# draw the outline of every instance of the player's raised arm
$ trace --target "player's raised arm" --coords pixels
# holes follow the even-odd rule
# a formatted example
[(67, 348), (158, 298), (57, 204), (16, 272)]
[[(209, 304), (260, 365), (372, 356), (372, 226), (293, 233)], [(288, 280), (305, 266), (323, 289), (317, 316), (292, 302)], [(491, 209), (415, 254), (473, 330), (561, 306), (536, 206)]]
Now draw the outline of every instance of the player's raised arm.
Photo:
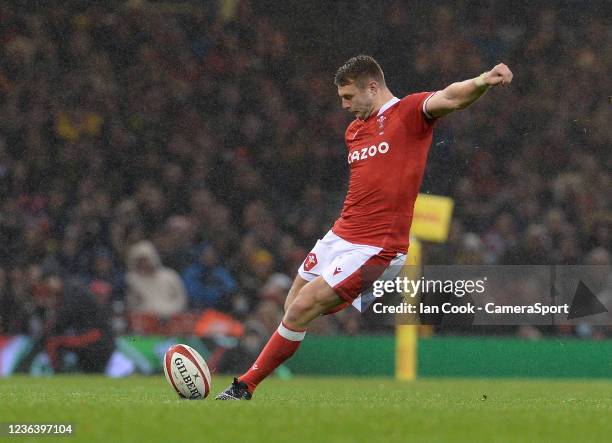
[(440, 117), (456, 110), (464, 109), (475, 101), (486, 92), (489, 87), (501, 85), (505, 86), (511, 83), (513, 76), (512, 71), (504, 64), (502, 63), (497, 65), (489, 71), (485, 72), (478, 77), (460, 82), (453, 83), (443, 90), (437, 92), (428, 100), (425, 109), (428, 115), (435, 117)]

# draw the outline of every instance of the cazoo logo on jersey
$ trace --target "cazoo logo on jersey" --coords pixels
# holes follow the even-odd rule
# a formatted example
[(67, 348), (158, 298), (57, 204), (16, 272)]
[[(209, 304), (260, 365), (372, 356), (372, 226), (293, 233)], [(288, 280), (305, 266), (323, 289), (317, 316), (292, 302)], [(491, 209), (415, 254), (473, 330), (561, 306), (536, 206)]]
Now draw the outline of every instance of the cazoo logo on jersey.
[(387, 153), (389, 151), (390, 147), (388, 143), (383, 141), (378, 146), (374, 145), (360, 149), (354, 151), (348, 155), (348, 163), (350, 164), (358, 160), (363, 160), (372, 157), (376, 156), (378, 153), (383, 154)]

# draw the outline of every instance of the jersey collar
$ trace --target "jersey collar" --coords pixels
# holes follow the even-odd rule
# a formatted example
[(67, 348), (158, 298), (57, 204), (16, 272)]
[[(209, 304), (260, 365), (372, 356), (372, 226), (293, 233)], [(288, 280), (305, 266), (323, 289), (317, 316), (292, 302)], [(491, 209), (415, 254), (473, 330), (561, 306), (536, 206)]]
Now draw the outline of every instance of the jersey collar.
[(382, 106), (379, 110), (377, 114), (377, 116), (379, 116), (385, 112), (388, 109), (395, 104), (401, 100), (395, 96), (392, 98), (384, 104)]

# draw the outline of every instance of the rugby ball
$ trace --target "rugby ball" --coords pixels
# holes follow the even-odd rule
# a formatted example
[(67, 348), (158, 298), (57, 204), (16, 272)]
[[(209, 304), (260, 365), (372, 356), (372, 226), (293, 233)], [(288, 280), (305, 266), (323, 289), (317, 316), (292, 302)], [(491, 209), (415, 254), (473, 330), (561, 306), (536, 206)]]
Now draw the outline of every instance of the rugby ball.
[(181, 398), (195, 400), (204, 399), (209, 395), (211, 384), (210, 372), (206, 363), (199, 353), (189, 346), (182, 344), (177, 344), (170, 347), (165, 354), (163, 363), (165, 375), (168, 382)]

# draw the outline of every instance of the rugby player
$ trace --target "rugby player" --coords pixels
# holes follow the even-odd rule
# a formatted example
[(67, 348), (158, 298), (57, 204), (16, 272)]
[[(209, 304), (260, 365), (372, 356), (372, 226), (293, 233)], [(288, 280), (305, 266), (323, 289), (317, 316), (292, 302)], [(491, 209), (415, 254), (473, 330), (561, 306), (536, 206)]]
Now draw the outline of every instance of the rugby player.
[(505, 64), (499, 64), (475, 78), (451, 84), (443, 90), (410, 94), (400, 100), (386, 86), (383, 70), (371, 56), (360, 55), (350, 59), (337, 70), (335, 80), (342, 107), (356, 117), (346, 128), (347, 161), (350, 169), (349, 188), (340, 217), (326, 235), (318, 241), (301, 266), (286, 299), (284, 316), (277, 330), (271, 337), (250, 369), (216, 397), (220, 400), (250, 400), (259, 383), (295, 353), (304, 337), (309, 323), (322, 314), (336, 312), (354, 302), (389, 267), (400, 269), (406, 258), (414, 205), (423, 176), (434, 127), (438, 118), (471, 105), (491, 87), (511, 84), (513, 74)]

